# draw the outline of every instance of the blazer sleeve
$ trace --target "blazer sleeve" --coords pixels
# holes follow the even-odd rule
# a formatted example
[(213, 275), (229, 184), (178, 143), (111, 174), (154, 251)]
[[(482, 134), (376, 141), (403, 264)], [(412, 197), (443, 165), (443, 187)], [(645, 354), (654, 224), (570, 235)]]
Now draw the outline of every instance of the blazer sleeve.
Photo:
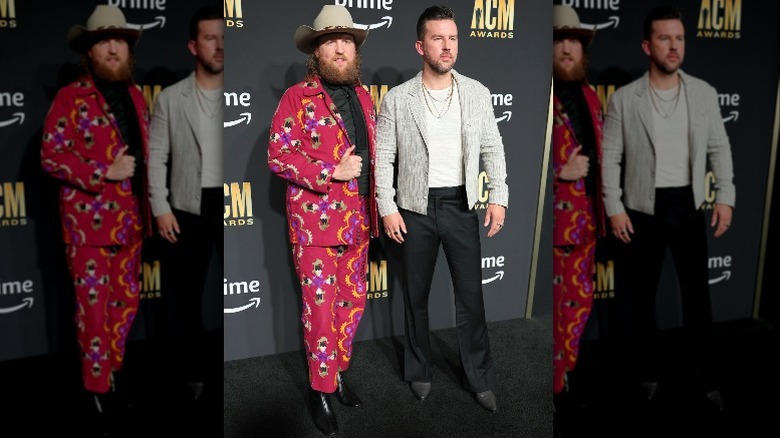
[(376, 161), (374, 170), (376, 182), (376, 195), (378, 210), (381, 217), (398, 212), (398, 208), (395, 199), (396, 190), (393, 185), (394, 179), (394, 165), (397, 153), (397, 134), (396, 130), (397, 90), (390, 89), (384, 96), (378, 116), (376, 138)]
[(622, 131), (622, 120), (623, 116), (622, 93), (619, 88), (612, 96), (607, 111), (604, 124), (602, 145), (603, 149), (602, 170), (603, 192), (606, 214), (612, 216), (625, 212), (624, 206), (621, 200), (622, 195), (621, 180), (621, 165), (624, 149), (624, 141)]
[(717, 94), (714, 88), (708, 85), (707, 102), (708, 107), (709, 127), (707, 149), (707, 155), (711, 169), (715, 177), (716, 191), (716, 203), (728, 205), (734, 208), (735, 204), (735, 187), (733, 181), (733, 166), (730, 142), (725, 128), (717, 98)]
[(167, 170), (170, 154), (170, 139), (169, 114), (170, 88), (162, 91), (156, 100), (150, 124), (150, 156), (148, 166), (149, 187), (152, 212), (155, 217), (171, 212), (171, 208), (168, 202)]
[(489, 192), (488, 203), (497, 204), (508, 208), (508, 187), (506, 183), (507, 174), (504, 147), (502, 138), (498, 128), (491, 100), (490, 91), (485, 87), (479, 97), (482, 105), (483, 116), (482, 118), (483, 124), (482, 135), (480, 141), (480, 153), (486, 173), (488, 177), (487, 185)]

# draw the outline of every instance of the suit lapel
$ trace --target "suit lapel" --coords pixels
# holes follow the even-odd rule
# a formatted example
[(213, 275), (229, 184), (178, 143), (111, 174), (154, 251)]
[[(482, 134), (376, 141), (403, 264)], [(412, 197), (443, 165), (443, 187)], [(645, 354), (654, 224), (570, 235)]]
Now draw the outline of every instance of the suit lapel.
[(636, 91), (637, 105), (636, 105), (639, 117), (649, 138), (650, 138), (651, 145), (655, 150), (656, 139), (654, 138), (652, 105), (649, 86), (649, 75), (646, 73), (642, 78)]
[(409, 91), (410, 98), (407, 102), (408, 108), (419, 131), (427, 150), (428, 149), (426, 116), (424, 111), (426, 107), (425, 96), (423, 95), (421, 74), (418, 74), (415, 79), (419, 86), (412, 86)]
[(200, 136), (200, 131), (198, 128), (198, 112), (199, 103), (196, 94), (196, 84), (194, 76), (194, 72), (190, 76), (189, 84), (184, 89), (182, 93), (182, 102), (184, 113), (189, 126), (192, 131), (197, 143), (198, 147), (202, 144), (202, 140)]

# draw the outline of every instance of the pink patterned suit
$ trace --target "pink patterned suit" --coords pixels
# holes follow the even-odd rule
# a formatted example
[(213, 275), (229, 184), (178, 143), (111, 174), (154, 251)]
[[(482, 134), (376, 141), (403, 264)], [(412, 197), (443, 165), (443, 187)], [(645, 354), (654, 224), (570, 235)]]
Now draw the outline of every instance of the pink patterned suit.
[[(292, 244), (295, 268), (300, 281), (302, 296), (302, 321), (304, 329), (304, 346), (309, 362), (309, 378), (312, 389), (332, 394), (337, 388), (336, 376), (339, 370), (346, 371), (350, 363), (353, 339), (365, 308), (367, 261), (369, 238), (377, 235), (378, 218), (375, 203), (375, 187), (372, 177), (369, 195), (359, 196), (357, 180), (343, 181), (332, 180), (332, 175), (344, 152), (352, 145), (335, 104), (315, 76), (311, 81), (303, 81), (288, 88), (282, 97), (272, 120), (268, 150), (268, 165), (272, 172), (288, 181), (286, 196), (286, 208), (289, 238)], [(363, 87), (355, 86), (363, 114), (368, 136), (372, 170), (375, 154), (375, 130), (376, 118), (371, 97)]]
[[(603, 235), (605, 219), (602, 208), (595, 209), (595, 201), (603, 205), (600, 177), (595, 183), (597, 194), (590, 196), (586, 193), (585, 180), (565, 181), (559, 178), (560, 172), (575, 148), (579, 146), (574, 130), (561, 102), (556, 96), (554, 100), (553, 151), (554, 192), (553, 198), (553, 255), (554, 363), (554, 394), (564, 391), (566, 372), (574, 369), (579, 351), (579, 342), (592, 308), (594, 285), (596, 240), (599, 235)], [(589, 111), (595, 137), (596, 152), (600, 162), (602, 155), (602, 138), (603, 116), (598, 95), (585, 83), (582, 88)], [(596, 169), (601, 163), (590, 163), (590, 169)]]
[[(141, 270), (141, 246), (145, 231), (151, 231), (151, 216), (140, 217), (142, 201), (148, 203), (148, 193), (133, 193), (130, 180), (114, 181), (106, 179), (106, 172), (125, 143), (108, 104), (89, 77), (85, 77), (60, 89), (54, 99), (46, 117), (41, 148), (41, 164), (45, 172), (60, 181), (59, 208), (68, 265), (74, 283), (76, 295), (76, 320), (82, 364), (83, 383), (87, 390), (102, 393), (109, 391), (111, 373), (122, 368), (127, 339), (138, 308)], [(136, 112), (142, 140), (143, 157), (148, 158), (148, 131), (149, 115), (143, 95), (133, 84), (128, 86)], [(137, 169), (145, 168), (138, 162)], [(147, 186), (145, 174), (143, 187)]]

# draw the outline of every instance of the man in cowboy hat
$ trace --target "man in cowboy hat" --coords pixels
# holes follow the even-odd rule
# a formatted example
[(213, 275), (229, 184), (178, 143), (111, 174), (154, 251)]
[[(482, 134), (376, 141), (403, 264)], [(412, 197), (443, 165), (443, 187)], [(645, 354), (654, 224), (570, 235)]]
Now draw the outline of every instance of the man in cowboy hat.
[[(418, 17), (416, 49), (422, 60), (422, 70), (413, 78), (391, 89), (384, 97), (378, 120), (376, 171), (378, 206), (387, 236), (402, 247), (406, 342), (404, 358), (404, 378), (419, 401), (426, 399), (430, 393), (434, 368), (428, 324), (428, 305), (432, 278), (440, 246), (444, 249), (454, 286), (460, 354), (467, 387), (480, 406), (491, 412), (498, 411), (494, 389), (496, 374), (491, 354), (482, 289), (480, 228), (475, 208), (480, 159), (484, 162), (489, 196), (483, 227), (488, 228), (487, 238), (495, 236), (503, 228), (508, 200), (504, 146), (496, 121), (488, 88), (475, 80), (460, 74), (454, 70), (458, 54), (458, 35), (454, 12), (450, 7), (430, 6)], [(392, 183), (397, 165), (397, 187)], [(467, 133), (466, 120), (473, 131)]]
[(572, 375), (578, 359), (580, 339), (592, 309), (595, 271), (595, 250), (598, 237), (604, 236), (604, 212), (601, 189), (600, 169), (603, 116), (598, 96), (589, 85), (586, 74), (587, 62), (587, 48), (594, 36), (595, 30), (583, 28), (575, 10), (570, 6), (554, 5), (553, 38), (553, 116), (552, 147), (553, 175), (553, 281), (554, 335), (553, 352), (554, 374), (553, 389), (556, 420), (567, 413), (570, 404)]
[(338, 430), (329, 395), (335, 392), (339, 401), (348, 406), (358, 407), (362, 402), (346, 385), (344, 375), (350, 365), (352, 342), (365, 308), (368, 245), (371, 237), (376, 236), (377, 224), (372, 163), (374, 159), (375, 119), (372, 99), (360, 80), (360, 48), (367, 36), (366, 30), (356, 28), (347, 9), (343, 6), (325, 5), (311, 26), (300, 26), (294, 34), (295, 47), (309, 56), (305, 79), (287, 89), (281, 99), (272, 120), (268, 148), (268, 165), (272, 172), (287, 181), (287, 217), (294, 264), (301, 283), (304, 345), (308, 363), (312, 408), (315, 424), (325, 435), (334, 435)]
[(631, 337), (626, 359), (635, 366), (636, 380), (651, 399), (658, 385), (656, 306), (656, 296), (666, 251), (670, 250), (679, 282), (686, 350), (697, 367), (686, 372), (686, 381), (690, 382), (703, 404), (722, 411), (723, 405), (714, 366), (710, 360), (714, 331), (709, 291), (707, 222), (703, 207), (706, 195), (708, 165), (715, 177), (715, 199), (709, 223), (716, 238), (727, 232), (731, 224), (735, 198), (735, 190), (730, 143), (722, 118), (716, 90), (704, 81), (684, 73), (681, 69), (685, 53), (685, 31), (681, 13), (676, 6), (663, 5), (654, 8), (646, 15), (643, 26), (644, 36), (641, 46), (649, 61), (649, 71), (639, 78), (615, 91), (607, 109), (604, 131), (603, 183), (605, 206), (613, 234), (624, 248), (622, 260), (627, 278), (631, 281), (629, 299)]
[(83, 383), (98, 412), (104, 414), (109, 407), (114, 381), (123, 364), (127, 337), (131, 330), (139, 302), (142, 240), (151, 230), (145, 165), (148, 154), (148, 127), (149, 115), (143, 95), (132, 81), (132, 50), (140, 35), (140, 31), (128, 28), (122, 11), (113, 6), (99, 5), (83, 26), (73, 26), (67, 36), (69, 47), (82, 56), (83, 76), (58, 91), (45, 119), (41, 149), (41, 163), (44, 170), (61, 183), (59, 199), (62, 229), (68, 267), (74, 283), (76, 299), (76, 317)]

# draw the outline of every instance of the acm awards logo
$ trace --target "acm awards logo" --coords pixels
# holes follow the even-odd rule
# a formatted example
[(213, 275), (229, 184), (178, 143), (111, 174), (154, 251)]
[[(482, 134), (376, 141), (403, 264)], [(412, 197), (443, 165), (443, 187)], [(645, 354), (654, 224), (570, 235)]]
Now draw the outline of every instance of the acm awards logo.
[(473, 10), (472, 16), (470, 37), (481, 38), (489, 38), (512, 39), (514, 35), (515, 0), (475, 0)]
[[(349, 8), (366, 9), (371, 9), (383, 11), (391, 11), (392, 9), (393, 0), (335, 0), (335, 5), (342, 6)], [(386, 26), (387, 28), (391, 27), (393, 20), (392, 16), (387, 15), (380, 18), (380, 21), (374, 23), (368, 24), (354, 23), (354, 27), (369, 30), (379, 28)]]
[[(229, 282), (227, 278), (223, 278), (223, 297), (232, 297), (246, 298), (245, 303), (235, 307), (223, 308), (223, 313), (228, 314), (238, 313), (253, 308), (259, 308), (261, 301), (260, 294), (260, 284), (259, 280), (243, 281), (235, 281)], [(235, 301), (235, 298), (232, 298), (231, 301)]]
[(231, 27), (241, 28), (244, 26), (243, 15), (242, 0), (224, 0), (223, 7), (223, 16), (225, 20), (225, 27)]
[(606, 114), (609, 102), (609, 100), (616, 89), (616, 86), (613, 84), (599, 84), (595, 86), (595, 91), (598, 97), (602, 107), (602, 113)]
[(726, 115), (727, 116), (723, 118), (723, 122), (736, 122), (739, 116), (739, 112), (738, 108), (740, 104), (740, 95), (737, 93), (730, 94), (726, 93), (718, 93), (718, 101), (721, 108), (727, 110)]
[[(617, 12), (620, 8), (620, 0), (562, 0), (560, 4), (570, 6), (576, 9), (589, 9), (601, 11)], [(599, 30), (611, 27), (617, 28), (619, 24), (620, 18), (618, 15), (611, 15), (606, 17), (606, 21), (602, 21), (597, 23), (590, 23), (582, 22), (580, 23), (582, 27)]]
[(253, 225), (253, 214), (251, 190), (251, 183), (247, 182), (232, 182), (230, 183), (224, 183), (224, 194), (226, 201), (224, 208), (223, 222), (225, 227), (248, 226)]
[[(247, 92), (240, 93), (232, 92), (224, 92), (225, 103), (226, 107), (235, 107), (248, 108), (251, 104), (251, 95)], [(231, 120), (223, 121), (223, 127), (226, 128), (238, 125), (244, 123), (249, 124), (251, 120), (251, 112), (245, 111), (240, 113), (238, 118)]]
[(387, 260), (369, 261), (369, 273), (367, 299), (387, 298), (389, 296), (388, 287), (388, 279)]
[[(23, 124), (25, 117), (25, 113), (17, 110), (23, 108), (24, 104), (24, 94), (20, 92), (0, 92), (0, 109), (7, 108), (11, 108), (12, 113), (9, 115), (4, 115), (0, 114), (0, 128), (10, 126), (16, 124)], [(0, 0), (1, 3), (4, 0)]]
[(150, 115), (154, 111), (156, 99), (162, 90), (162, 86), (158, 84), (148, 85), (150, 84), (145, 84), (141, 86), (141, 90), (150, 112)]
[(486, 171), (483, 170), (479, 173), (478, 178), (478, 197), (477, 201), (474, 206), (474, 209), (479, 210), (484, 210), (487, 208), (489, 197), (488, 181), (489, 181)]
[[(115, 6), (121, 9), (134, 9), (165, 12), (166, 6), (166, 0), (108, 0), (107, 4), (111, 6)], [(128, 27), (145, 31), (156, 27), (163, 28), (166, 22), (166, 17), (163, 15), (155, 15), (152, 21), (144, 23), (127, 23)]]
[(374, 112), (378, 115), (380, 111), (382, 101), (385, 95), (388, 91), (390, 87), (384, 83), (379, 85), (369, 85), (369, 91), (374, 107)]
[(162, 294), (161, 289), (161, 268), (159, 260), (155, 260), (151, 261), (144, 261), (142, 264), (142, 290), (141, 288), (140, 298), (144, 300), (161, 298)]
[(9, 314), (27, 308), (32, 308), (34, 301), (32, 295), (34, 290), (33, 285), (33, 281), (28, 279), (24, 280), (4, 281), (0, 277), (0, 315), (5, 314)]
[[(512, 106), (513, 98), (513, 94), (491, 94), (492, 103), (494, 107), (499, 107)], [(500, 113), (501, 115), (496, 118), (496, 122), (501, 122), (510, 120), (512, 116), (512, 110), (505, 110)]]
[(705, 175), (705, 198), (701, 208), (705, 210), (712, 210), (715, 204), (717, 191), (715, 190), (717, 182), (716, 177), (712, 171), (708, 171)]
[(27, 225), (25, 192), (24, 191), (24, 182), (4, 182), (0, 184), (0, 228)]
[(701, 3), (697, 29), (697, 37), (704, 38), (739, 39), (741, 36), (741, 24), (742, 0), (702, 0)]
[(13, 28), (17, 28), (15, 0), (0, 0), (0, 29)]
[(596, 289), (593, 295), (593, 299), (602, 299), (615, 298), (614, 264), (614, 260), (608, 260), (604, 262), (600, 261), (596, 263)]
[(505, 258), (502, 254), (501, 256), (495, 256), (483, 257), (481, 260), (481, 267), (483, 271), (487, 270), (490, 271), (487, 278), (482, 278), (482, 284), (488, 284), (493, 282), (502, 280), (504, 276), (505, 272), (503, 269), (505, 265)]

